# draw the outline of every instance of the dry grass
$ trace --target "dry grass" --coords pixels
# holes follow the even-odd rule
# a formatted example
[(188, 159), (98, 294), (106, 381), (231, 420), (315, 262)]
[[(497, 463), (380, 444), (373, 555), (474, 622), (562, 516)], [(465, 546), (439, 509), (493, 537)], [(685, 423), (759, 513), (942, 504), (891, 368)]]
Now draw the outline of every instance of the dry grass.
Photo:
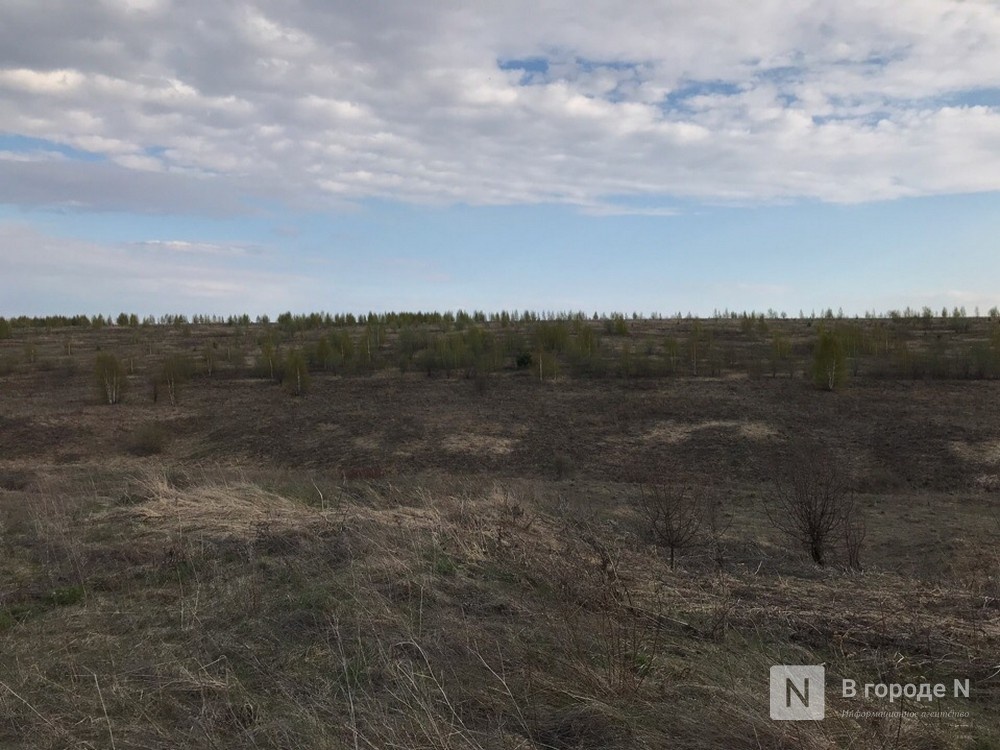
[(510, 454), (516, 445), (516, 440), (512, 438), (477, 434), (458, 434), (446, 437), (442, 444), (442, 448), (450, 452), (469, 454), (477, 456), (495, 454), (503, 455)]
[[(1000, 641), (996, 604), (955, 582), (921, 585), (891, 572), (797, 577), (670, 569), (611, 519), (579, 520), (566, 505), (551, 505), (546, 486), (441, 478), (408, 486), (371, 484), (322, 508), (264, 488), (242, 477), (204, 473), (177, 483), (156, 472), (127, 478), (123, 494), (74, 500), (51, 491), (69, 483), (55, 474), (36, 486), (37, 512), (20, 531), (6, 524), (4, 539), (18, 548), (17, 584), (4, 595), (4, 606), (36, 596), (32, 611), (23, 611), (4, 626), (0, 738), (6, 747), (88, 746), (181, 747), (552, 748), (966, 747), (966, 739), (996, 730), (990, 672)], [(764, 677), (771, 662), (826, 663), (835, 674), (873, 681), (970, 677), (976, 686), (975, 727), (921, 724), (899, 727), (832, 718), (821, 724), (793, 727), (768, 721)], [(80, 599), (54, 604), (44, 582), (60, 568), (83, 589)]]
[(246, 539), (264, 525), (279, 531), (294, 531), (307, 528), (317, 515), (311, 509), (246, 481), (209, 483), (188, 487), (174, 486), (163, 473), (147, 475), (131, 484), (126, 508), (113, 512), (152, 527), (171, 528), (182, 534), (222, 538)]
[[(415, 375), (345, 378), (316, 375), (309, 395), (297, 400), (263, 382), (216, 376), (192, 381), (178, 406), (151, 403), (137, 386), (119, 409), (94, 404), (88, 368), (36, 371), (23, 363), (3, 377), (0, 423), (0, 748), (297, 748), (507, 750), (846, 748), (853, 750), (983, 749), (1000, 748), (1000, 546), (1000, 501), (993, 485), (998, 429), (995, 384), (855, 384), (841, 394), (819, 394), (799, 380), (533, 381), (515, 373), (493, 377), (484, 392), (465, 381)], [(771, 464), (804, 438), (833, 447), (851, 470), (870, 525), (862, 572), (847, 571), (841, 549), (821, 571), (775, 535), (763, 511)], [(968, 719), (861, 720), (835, 716), (835, 709), (859, 707), (831, 695), (826, 722), (785, 724), (768, 719), (766, 672), (775, 663), (825, 664), (831, 677), (870, 682), (972, 680), (973, 698), (945, 706), (971, 713)], [(706, 502), (719, 501), (726, 520), (717, 536), (682, 551), (672, 572), (665, 556), (642, 540), (634, 507), (637, 476), (682, 482)], [(171, 331), (149, 351), (105, 331), (102, 347), (136, 350), (139, 375), (204, 334)], [(155, 422), (172, 438), (151, 456), (128, 453), (129, 436)], [(40, 358), (60, 354), (40, 338)], [(94, 354), (79, 340), (80, 363)]]

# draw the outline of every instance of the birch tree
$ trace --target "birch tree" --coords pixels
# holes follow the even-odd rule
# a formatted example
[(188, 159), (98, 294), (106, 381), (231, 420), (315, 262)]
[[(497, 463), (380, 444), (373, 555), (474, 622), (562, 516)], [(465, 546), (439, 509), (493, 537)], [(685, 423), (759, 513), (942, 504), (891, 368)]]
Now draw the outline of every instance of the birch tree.
[(97, 355), (95, 369), (96, 383), (102, 401), (110, 405), (120, 403), (127, 386), (127, 381), (125, 369), (114, 354), (107, 352), (102, 352)]

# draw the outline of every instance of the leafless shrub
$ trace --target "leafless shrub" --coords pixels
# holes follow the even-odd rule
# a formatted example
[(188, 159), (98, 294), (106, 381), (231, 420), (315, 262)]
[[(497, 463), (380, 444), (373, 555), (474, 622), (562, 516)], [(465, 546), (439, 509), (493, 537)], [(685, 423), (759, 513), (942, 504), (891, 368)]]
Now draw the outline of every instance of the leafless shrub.
[(640, 485), (638, 508), (646, 532), (653, 543), (668, 550), (670, 566), (674, 570), (676, 554), (694, 544), (698, 539), (705, 517), (704, 507), (699, 500), (682, 487), (650, 482)]
[(730, 588), (726, 587), (708, 609), (699, 628), (701, 635), (715, 641), (720, 641), (724, 639), (730, 627), (731, 620), (741, 604), (741, 600), (733, 595)]
[(765, 507), (768, 518), (774, 527), (803, 546), (817, 565), (826, 565), (829, 550), (841, 534), (847, 542), (849, 562), (854, 566), (858, 562), (864, 531), (857, 500), (841, 467), (831, 458), (807, 454), (803, 451), (793, 455), (783, 470), (776, 472), (771, 495)]
[(667, 606), (658, 595), (638, 601), (630, 589), (630, 583), (620, 573), (625, 552), (594, 521), (577, 521), (566, 524), (563, 533), (563, 546), (549, 568), (557, 593), (550, 602), (562, 635), (561, 640), (571, 654), (577, 681), (602, 697), (636, 695), (656, 671), (661, 647), (666, 631), (660, 619)]

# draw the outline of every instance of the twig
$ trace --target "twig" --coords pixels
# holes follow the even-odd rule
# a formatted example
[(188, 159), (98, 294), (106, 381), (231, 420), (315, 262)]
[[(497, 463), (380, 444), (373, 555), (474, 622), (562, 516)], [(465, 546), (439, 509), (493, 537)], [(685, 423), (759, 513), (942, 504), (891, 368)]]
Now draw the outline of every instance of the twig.
[(26, 706), (47, 725), (54, 730), (65, 734), (67, 732), (54, 724), (44, 716), (25, 699), (4, 682), (0, 680), (0, 685), (8, 691)]
[(103, 696), (96, 673), (91, 671), (92, 676), (93, 676), (104, 714), (108, 727), (110, 741), (112, 750), (116, 750), (116, 746), (113, 733), (112, 727)]

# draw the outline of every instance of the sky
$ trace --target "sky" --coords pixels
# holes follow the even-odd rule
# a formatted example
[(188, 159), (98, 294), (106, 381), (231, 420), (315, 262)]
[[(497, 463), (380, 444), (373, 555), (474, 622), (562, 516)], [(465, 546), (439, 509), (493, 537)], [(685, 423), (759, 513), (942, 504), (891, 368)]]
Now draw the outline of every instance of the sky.
[(206, 314), (467, 309), (711, 314), (713, 310), (843, 310), (849, 314), (911, 306), (987, 308), (1000, 304), (1000, 6), (995, 0), (765, 0), (747, 4), (724, 0), (517, 0), (462, 2), (303, 0), (4, 0), (0, 9), (0, 315), (163, 313)]

